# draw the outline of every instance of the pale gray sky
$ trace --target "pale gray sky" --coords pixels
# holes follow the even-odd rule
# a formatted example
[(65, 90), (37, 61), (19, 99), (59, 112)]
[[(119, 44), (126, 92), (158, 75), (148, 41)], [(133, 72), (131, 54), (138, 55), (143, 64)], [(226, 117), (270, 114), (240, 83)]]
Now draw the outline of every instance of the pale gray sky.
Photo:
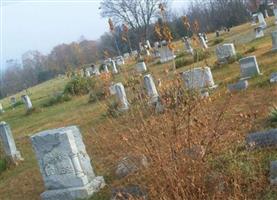
[[(4, 67), (5, 60), (10, 59), (16, 59), (20, 60), (23, 53), (29, 50), (37, 50), (45, 54), (48, 54), (54, 46), (63, 43), (69, 43), (73, 41), (77, 41), (80, 36), (83, 35), (88, 39), (95, 40), (99, 38), (104, 32), (108, 30), (107, 19), (100, 18), (99, 10), (100, 0), (35, 0), (0, 0), (1, 6), (1, 52), (2, 50), (1, 66)], [(173, 0), (173, 8), (176, 9), (184, 7), (188, 0)]]

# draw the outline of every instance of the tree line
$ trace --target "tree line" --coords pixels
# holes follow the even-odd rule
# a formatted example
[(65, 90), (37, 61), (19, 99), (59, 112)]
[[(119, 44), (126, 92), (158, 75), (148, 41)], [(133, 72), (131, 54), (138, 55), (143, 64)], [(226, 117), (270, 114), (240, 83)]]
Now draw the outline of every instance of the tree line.
[(200, 32), (212, 32), (223, 27), (232, 27), (244, 23), (249, 20), (251, 16), (245, 0), (194, 0), (185, 8), (179, 8), (177, 12), (171, 9), (170, 2), (166, 0), (102, 0), (101, 5), (101, 15), (106, 18), (110, 18), (114, 24), (114, 28), (113, 32), (106, 31), (98, 40), (94, 41), (87, 40), (83, 37), (80, 41), (69, 44), (62, 44), (54, 47), (48, 55), (44, 55), (38, 51), (29, 51), (22, 55), (21, 62), (14, 60), (8, 60), (6, 69), (2, 76), (0, 88), (0, 98), (10, 95), (51, 79), (61, 74), (78, 69), (85, 65), (98, 62), (99, 60), (111, 57), (138, 49), (139, 42), (144, 42), (149, 39), (152, 42), (160, 40), (155, 34), (154, 27), (156, 21), (162, 17), (159, 6), (164, 5), (165, 10), (164, 14), (173, 36), (176, 41), (182, 37), (190, 35), (190, 31), (183, 23), (183, 15), (187, 17), (191, 24), (197, 22), (199, 25)]

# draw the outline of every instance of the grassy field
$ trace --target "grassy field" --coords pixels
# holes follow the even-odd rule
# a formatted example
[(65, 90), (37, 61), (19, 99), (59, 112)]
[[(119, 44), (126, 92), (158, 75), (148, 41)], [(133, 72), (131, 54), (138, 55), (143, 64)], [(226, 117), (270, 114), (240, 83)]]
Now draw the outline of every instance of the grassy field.
[[(110, 187), (125, 185), (139, 178), (131, 176), (119, 181), (111, 174), (119, 158), (123, 157), (126, 150), (121, 143), (113, 140), (113, 129), (121, 130), (121, 123), (116, 124), (118, 119), (109, 118), (105, 115), (107, 108), (108, 99), (92, 104), (88, 102), (89, 96), (75, 97), (70, 101), (49, 107), (42, 107), (43, 103), (56, 93), (62, 91), (65, 85), (69, 80), (65, 78), (58, 78), (29, 89), (30, 97), (36, 109), (31, 115), (27, 115), (23, 104), (14, 109), (10, 108), (9, 98), (1, 100), (6, 112), (0, 116), (0, 121), (5, 121), (10, 124), (17, 146), (25, 160), (17, 166), (6, 169), (0, 175), (0, 200), (14, 200), (21, 199), (32, 200), (39, 199), (39, 195), (44, 191), (43, 181), (31, 145), (29, 137), (39, 131), (72, 125), (78, 125), (82, 132), (87, 149), (95, 167), (97, 174), (102, 175), (107, 179), (108, 187), (91, 199), (109, 199)], [(223, 42), (234, 42), (238, 53), (244, 57), (252, 55), (256, 55), (262, 74), (250, 80), (250, 88), (246, 91), (232, 94), (232, 101), (230, 105), (236, 112), (247, 113), (255, 113), (254, 125), (250, 129), (245, 128), (241, 134), (245, 135), (252, 131), (258, 131), (271, 128), (267, 121), (271, 106), (277, 103), (277, 85), (269, 85), (269, 77), (272, 72), (277, 71), (277, 53), (271, 53), (271, 31), (275, 29), (274, 18), (267, 19), (269, 26), (262, 39), (254, 39), (253, 28), (249, 23), (233, 28), (231, 32), (222, 34)], [(277, 189), (270, 187), (267, 179), (270, 160), (277, 160), (277, 151), (265, 150), (256, 152), (236, 151), (230, 151), (224, 155), (225, 159), (232, 158), (233, 163), (226, 162), (223, 167), (234, 173), (244, 172), (249, 174), (249, 180), (256, 183), (261, 181), (256, 190), (255, 199), (277, 199)], [(177, 72), (181, 72), (192, 67), (198, 67), (207, 65), (211, 67), (215, 81), (219, 86), (214, 95), (219, 95), (219, 101), (223, 101), (227, 95), (227, 84), (236, 82), (240, 77), (240, 69), (238, 61), (221, 67), (216, 65), (216, 59), (214, 51), (215, 33), (208, 34), (211, 55), (208, 59), (189, 65), (178, 68)], [(173, 63), (159, 64), (152, 62), (147, 64), (150, 72), (156, 79), (160, 79), (164, 82), (175, 79), (171, 69)], [(130, 75), (135, 73), (133, 67), (135, 63), (131, 62), (122, 68), (123, 73), (114, 77), (114, 82), (121, 81), (125, 83), (130, 79)], [(179, 40), (176, 44), (179, 54), (184, 51), (182, 44)], [(186, 53), (179, 56), (183, 59), (188, 60), (192, 57)], [(127, 95), (132, 96), (132, 88), (127, 88)], [(248, 199), (242, 196), (235, 196), (231, 199)], [(252, 160), (258, 161), (260, 167), (254, 166)], [(244, 143), (240, 138), (236, 145), (240, 146)], [(247, 179), (242, 188), (249, 190), (247, 184)], [(113, 149), (120, 154), (111, 154)], [(23, 92), (16, 95), (18, 100)], [(250, 183), (249, 188), (253, 188)]]

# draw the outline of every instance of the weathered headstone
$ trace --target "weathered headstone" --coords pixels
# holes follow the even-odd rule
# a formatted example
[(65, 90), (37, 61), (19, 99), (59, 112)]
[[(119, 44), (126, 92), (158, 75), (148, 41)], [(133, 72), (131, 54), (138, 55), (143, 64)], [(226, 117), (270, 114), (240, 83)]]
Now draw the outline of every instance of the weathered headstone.
[(9, 125), (5, 122), (1, 122), (0, 125), (0, 135), (2, 143), (4, 148), (4, 152), (5, 152), (7, 158), (12, 162), (16, 164), (17, 163), (20, 161), (24, 160), (23, 159), (21, 156), (20, 152), (17, 150), (15, 142)]
[(246, 90), (248, 88), (249, 84), (247, 80), (241, 80), (237, 83), (233, 84), (229, 84), (228, 86), (228, 90), (231, 92), (239, 91), (244, 90)]
[(90, 159), (88, 155), (79, 130), (77, 126), (68, 127), (41, 132), (31, 137), (32, 144), (37, 158), (46, 189), (46, 191), (40, 195), (43, 200), (67, 200), (86, 199), (106, 185), (103, 177), (96, 176), (90, 162)]
[(272, 34), (272, 47), (273, 45), (272, 50), (272, 51), (276, 51), (277, 49), (277, 31), (273, 31)]
[(125, 61), (123, 57), (122, 56), (118, 56), (117, 58), (116, 56), (116, 64), (120, 66), (124, 65), (125, 63)]
[(261, 74), (259, 68), (257, 61), (255, 56), (250, 56), (239, 60), (240, 66), (241, 75), (241, 79), (248, 79), (256, 75), (257, 75)]
[(111, 63), (112, 73), (114, 74), (118, 74), (118, 70), (116, 64), (114, 60), (112, 60)]
[(104, 73), (109, 73), (109, 70), (107, 65), (105, 64), (104, 63), (103, 68)]
[(269, 177), (270, 181), (270, 184), (274, 186), (276, 186), (277, 184), (277, 161), (272, 161), (270, 164), (270, 179)]
[(236, 56), (236, 52), (235, 49), (234, 44), (230, 43), (231, 44), (226, 44), (218, 45), (216, 48), (216, 53), (218, 61), (218, 62), (223, 63), (227, 62), (228, 60), (229, 59), (235, 56)]
[(149, 40), (147, 40), (146, 43), (147, 48), (150, 49), (152, 48)]
[(149, 74), (144, 76), (144, 84), (146, 88), (148, 97), (150, 98), (150, 102), (152, 103), (156, 103), (159, 99), (159, 95), (154, 82), (153, 77)]
[(5, 112), (2, 104), (0, 102), (0, 113), (4, 113)]
[(124, 111), (129, 109), (129, 102), (128, 102), (126, 94), (125, 89), (122, 83), (118, 83), (114, 85), (114, 86), (116, 93), (118, 99), (121, 107), (120, 108), (121, 111)]
[(273, 13), (274, 11), (275, 20), (275, 24), (277, 24), (277, 8), (274, 8)]
[(188, 89), (198, 89), (209, 88), (213, 88), (217, 87), (214, 82), (210, 67), (204, 67), (202, 68), (195, 68), (182, 73), (182, 75), (185, 85)]
[(186, 37), (183, 39), (185, 46), (185, 50), (186, 48), (187, 52), (193, 55), (194, 53), (194, 51), (192, 47), (188, 37)]
[(277, 72), (273, 73), (272, 73), (270, 77), (270, 83), (277, 83)]
[(112, 83), (109, 88), (109, 91), (111, 95), (115, 95), (116, 93), (115, 86), (116, 85)]
[(199, 36), (200, 42), (202, 46), (203, 49), (208, 49), (208, 46), (203, 36), (200, 34)]
[(252, 17), (251, 27), (252, 26), (256, 26), (257, 24), (258, 19), (257, 14), (253, 14)]
[(130, 57), (130, 54), (128, 53), (124, 53), (123, 56), (126, 60), (127, 59)]
[(142, 73), (147, 71), (147, 68), (145, 62), (138, 62), (136, 65), (136, 70), (138, 73)]
[(259, 22), (259, 26), (261, 26), (264, 30), (267, 26), (267, 24), (264, 17), (263, 13), (259, 12), (260, 13), (257, 13), (258, 20)]
[(32, 103), (28, 95), (23, 95), (21, 96), (23, 103), (24, 101), (25, 106), (27, 110), (31, 110), (33, 107)]
[(249, 149), (252, 150), (266, 148), (277, 148), (277, 129), (272, 129), (272, 130), (261, 132), (254, 133), (250, 134), (246, 137), (246, 144)]
[(255, 28), (255, 32), (256, 36), (255, 35), (256, 39), (258, 38), (260, 38), (264, 37), (264, 35), (263, 28), (260, 26)]
[(160, 62), (163, 63), (170, 61), (175, 59), (175, 55), (174, 54), (164, 42), (164, 45), (158, 49), (160, 56)]
[(134, 57), (138, 55), (138, 51), (136, 50), (135, 50), (131, 52), (131, 55)]
[(11, 97), (10, 100), (11, 106), (14, 107), (14, 106), (17, 102), (16, 97)]

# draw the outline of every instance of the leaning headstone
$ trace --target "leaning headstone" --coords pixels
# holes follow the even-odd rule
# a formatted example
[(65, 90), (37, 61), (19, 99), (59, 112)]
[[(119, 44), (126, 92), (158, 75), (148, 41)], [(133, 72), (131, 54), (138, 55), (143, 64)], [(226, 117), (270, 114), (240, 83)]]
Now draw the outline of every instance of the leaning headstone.
[(277, 83), (277, 72), (273, 73), (272, 73), (270, 77), (270, 83)]
[(241, 75), (241, 79), (248, 79), (256, 75), (260, 75), (261, 74), (259, 68), (257, 61), (255, 56), (250, 56), (239, 60), (240, 66)]
[(24, 101), (25, 106), (27, 110), (31, 110), (33, 107), (32, 103), (28, 95), (23, 95), (21, 96), (23, 103)]
[(158, 49), (160, 57), (160, 62), (163, 63), (170, 61), (175, 59), (175, 55), (174, 54), (164, 42), (164, 45)]
[(122, 111), (128, 110), (129, 108), (129, 102), (128, 102), (126, 94), (125, 89), (122, 83), (118, 83), (114, 85), (114, 86), (118, 100), (119, 100), (121, 106), (120, 109)]
[(208, 46), (203, 36), (201, 35), (199, 35), (200, 42), (202, 46), (203, 49), (208, 49)]
[(146, 88), (148, 97), (150, 98), (150, 102), (152, 103), (156, 103), (159, 99), (159, 95), (154, 82), (153, 77), (149, 74), (144, 76), (144, 84)]
[(257, 13), (258, 20), (259, 22), (259, 26), (261, 26), (264, 30), (267, 26), (267, 24), (264, 17), (263, 13), (259, 12), (260, 13)]
[(147, 200), (147, 192), (140, 188), (141, 187), (136, 185), (132, 185), (122, 188), (116, 188), (112, 189), (112, 195), (111, 200), (129, 200), (134, 199), (143, 200)]
[(260, 38), (264, 37), (264, 35), (263, 28), (260, 26), (255, 28), (255, 32), (256, 36), (255, 35), (256, 39), (258, 38)]
[(247, 80), (240, 80), (239, 82), (234, 84), (230, 84), (228, 85), (228, 89), (230, 92), (234, 92), (238, 91), (245, 90), (248, 88), (249, 84)]
[(112, 60), (111, 63), (112, 73), (114, 74), (118, 74), (118, 70), (116, 64), (114, 60)]
[(234, 44), (230, 43), (231, 44), (226, 44), (218, 45), (216, 48), (216, 52), (217, 58), (219, 63), (226, 63), (228, 60), (229, 59), (235, 56), (236, 56), (236, 52), (235, 49)]
[(194, 51), (192, 47), (188, 37), (186, 37), (183, 39), (185, 46), (185, 48), (187, 52), (193, 55), (194, 53)]
[(142, 73), (147, 71), (147, 68), (145, 62), (138, 62), (136, 65), (136, 70), (138, 73)]
[(5, 122), (1, 122), (0, 125), (0, 135), (2, 143), (4, 148), (4, 152), (5, 152), (7, 158), (12, 162), (16, 164), (20, 161), (24, 160), (23, 159), (21, 156), (20, 152), (17, 150), (15, 142), (9, 125)]
[(1, 103), (0, 104), (0, 113), (4, 113), (5, 112), (3, 107)]
[(67, 200), (86, 199), (105, 186), (105, 182), (103, 178), (104, 177), (96, 176), (90, 162), (90, 159), (88, 155), (79, 130), (77, 126), (68, 127), (41, 132), (31, 137), (32, 145), (36, 155), (44, 182), (46, 191), (40, 195), (43, 200)]
[(246, 144), (248, 148), (248, 149), (252, 150), (266, 148), (277, 148), (277, 129), (273, 129), (268, 131), (263, 132), (259, 132), (250, 134), (246, 137)]
[(272, 34), (272, 47), (273, 45), (272, 50), (272, 51), (276, 51), (277, 49), (277, 31), (273, 31)]
[(270, 184), (274, 186), (276, 186), (277, 184), (277, 161), (272, 161), (270, 164), (270, 179), (269, 177), (270, 181)]
[(202, 68), (195, 68), (182, 73), (182, 75), (185, 85), (188, 89), (197, 89), (212, 88), (210, 89), (217, 87), (214, 82), (210, 67), (204, 67)]

